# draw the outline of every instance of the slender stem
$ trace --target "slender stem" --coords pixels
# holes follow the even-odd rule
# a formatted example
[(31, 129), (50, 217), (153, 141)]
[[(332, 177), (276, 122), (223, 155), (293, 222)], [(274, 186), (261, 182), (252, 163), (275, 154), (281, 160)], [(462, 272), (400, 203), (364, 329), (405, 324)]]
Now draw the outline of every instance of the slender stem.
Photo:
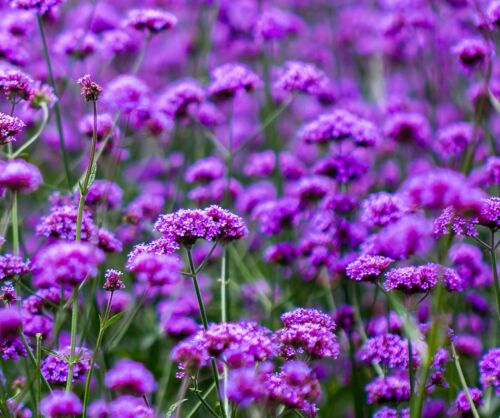
[(464, 391), (470, 407), (474, 418), (480, 418), (478, 412), (470, 394), (469, 388), (465, 379), (459, 360), (459, 358), (456, 352), (453, 342), (451, 342), (450, 345), (455, 366), (457, 370), (462, 387)]
[[(36, 363), (36, 358), (31, 348), (28, 344), (24, 335), (21, 331), (19, 335), (20, 335), (21, 341), (28, 354), (29, 357), (34, 366), (36, 367), (37, 361)], [(50, 385), (43, 375), (41, 375), (41, 379), (49, 391), (53, 391)]]
[(91, 103), (93, 103), (93, 133), (91, 147), (90, 156), (84, 180), (80, 187), (80, 195), (78, 211), (76, 230), (76, 239), (78, 242), (81, 238), (81, 231), (85, 199), (87, 194), (91, 175), (93, 170), (94, 162), (97, 140), (97, 104), (95, 100)]
[(102, 321), (101, 321), (98, 335), (94, 351), (92, 355), (90, 363), (89, 370), (86, 377), (85, 384), (83, 404), (83, 418), (86, 418), (87, 408), (89, 399), (90, 385), (93, 372), (94, 371), (97, 354), (101, 346), (104, 335), (106, 325), (109, 315), (111, 309), (111, 305), (113, 294), (113, 292), (111, 292), (107, 303)]
[(46, 125), (49, 117), (49, 112), (48, 108), (46, 104), (42, 105), (43, 116), (42, 121), (40, 125), (34, 135), (27, 141), (18, 149), (13, 153), (11, 157), (12, 159), (17, 157), (32, 144), (37, 140), (45, 128)]
[(414, 395), (415, 387), (414, 369), (413, 358), (412, 354), (413, 354), (411, 337), (407, 335), (408, 345), (408, 365), (409, 369), (410, 391), (410, 396), (409, 403), (411, 408), (412, 403), (412, 399)]
[(41, 342), (42, 336), (39, 332), (36, 335), (36, 379), (35, 402), (35, 415), (37, 418), (40, 417), (40, 413), (39, 408), (41, 396), (41, 368), (40, 370), (41, 362)]
[(12, 221), (11, 222), (12, 226), (13, 248), (13, 254), (18, 257), (19, 253), (19, 236), (18, 213), (18, 192), (13, 190), (13, 196), (11, 216)]
[(496, 299), (498, 315), (500, 319), (500, 286), (497, 268), (496, 258), (495, 239), (495, 235), (493, 231), (491, 231), (491, 241), (489, 249), (491, 266), (493, 273), (494, 278), (493, 283), (494, 291)]
[[(58, 133), (59, 139), (59, 143), (63, 159), (64, 169), (69, 189), (71, 188), (72, 183), (68, 157), (65, 146), (61, 115), (59, 101), (54, 102), (54, 111)], [(54, 92), (57, 95), (55, 80), (53, 75), (52, 66), (47, 44), (42, 18), (40, 14), (37, 14), (37, 21), (43, 48), (43, 52), (47, 67), (49, 79), (49, 81)]]
[[(201, 317), (204, 329), (208, 331), (208, 321), (206, 311), (199, 286), (196, 271), (192, 257), (190, 248), (186, 248), (186, 251), (191, 275), (199, 307)], [(223, 417), (225, 418), (226, 414), (224, 406), (224, 402), (221, 396), (219, 377), (216, 361), (212, 357), (211, 363), (213, 378), (215, 385), (216, 385), (217, 395), (219, 399), (221, 412)]]
[[(202, 404), (201, 400), (198, 401), (198, 402), (188, 414), (186, 417), (187, 418), (192, 418), (196, 413), (201, 406)], [(212, 383), (212, 384), (205, 393), (201, 396), (203, 400), (206, 399), (216, 386), (215, 387), (215, 383)]]
[[(228, 264), (229, 256), (227, 246), (229, 244), (223, 245), (223, 253), (221, 263), (221, 285), (220, 289), (221, 295), (221, 322), (223, 323), (227, 322), (229, 317), (228, 308), (227, 292), (228, 288)], [(224, 408), (230, 417), (229, 400), (227, 395), (228, 381), (228, 368), (224, 363), (223, 388), (223, 394)]]
[(75, 358), (76, 335), (77, 331), (78, 309), (78, 286), (73, 286), (72, 299), (72, 310), (71, 331), (71, 335), (70, 358), (68, 368), (68, 372), (66, 386), (66, 391), (71, 391), (72, 389), (73, 374)]
[(146, 35), (145, 39), (138, 56), (133, 66), (132, 70), (132, 74), (137, 74), (141, 66), (144, 59), (146, 53), (147, 47), (151, 38), (151, 35)]

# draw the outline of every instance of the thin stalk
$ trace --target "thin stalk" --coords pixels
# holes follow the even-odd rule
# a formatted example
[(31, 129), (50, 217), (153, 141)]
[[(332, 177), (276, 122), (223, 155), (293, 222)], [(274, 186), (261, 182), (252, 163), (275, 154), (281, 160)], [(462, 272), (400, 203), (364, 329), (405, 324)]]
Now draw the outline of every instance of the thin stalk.
[[(65, 146), (61, 115), (59, 101), (54, 102), (54, 113), (58, 132), (60, 149), (62, 154), (65, 174), (69, 189), (71, 187), (72, 183), (68, 157)], [(37, 14), (37, 21), (43, 48), (43, 54), (46, 62), (50, 84), (54, 92), (57, 95), (55, 80), (53, 75), (52, 66), (47, 44), (42, 18), (40, 14)]]
[(34, 135), (27, 141), (18, 149), (11, 155), (11, 159), (15, 158), (17, 157), (37, 140), (45, 128), (48, 121), (49, 116), (49, 112), (48, 108), (46, 104), (42, 105), (43, 116), (42, 121), (40, 125)]
[(40, 413), (39, 408), (41, 397), (41, 368), (40, 370), (41, 362), (41, 340), (42, 336), (39, 332), (36, 335), (36, 379), (35, 402), (35, 416), (38, 418), (40, 417)]
[(78, 316), (78, 287), (73, 285), (72, 300), (72, 308), (71, 331), (71, 337), (70, 356), (68, 368), (68, 372), (66, 386), (66, 391), (68, 392), (72, 390), (72, 386), (73, 374), (75, 359), (75, 353), (76, 339)]
[[(28, 354), (28, 356), (35, 367), (37, 363), (36, 360), (35, 354), (33, 352), (31, 348), (28, 344), (24, 335), (21, 331), (19, 334), (20, 335), (21, 341)], [(50, 385), (43, 375), (40, 375), (42, 381), (49, 391), (52, 392), (52, 389)]]
[(410, 407), (411, 407), (415, 389), (415, 383), (414, 370), (413, 359), (412, 352), (413, 354), (411, 337), (407, 335), (408, 345), (408, 365), (409, 369), (410, 391), (410, 397), (409, 401)]
[(86, 171), (84, 181), (80, 188), (80, 196), (76, 229), (76, 239), (78, 242), (81, 238), (81, 231), (85, 199), (87, 194), (90, 180), (93, 169), (97, 140), (97, 102), (92, 100), (93, 106), (93, 130), (92, 141), (91, 146), (90, 157)]
[(469, 388), (465, 379), (459, 360), (459, 358), (456, 352), (454, 344), (451, 341), (450, 345), (455, 366), (457, 370), (462, 387), (464, 391), (470, 407), (474, 418), (481, 418), (478, 412), (470, 394)]
[(113, 295), (113, 292), (111, 292), (106, 306), (104, 315), (102, 320), (100, 324), (99, 331), (94, 351), (92, 355), (88, 373), (86, 377), (85, 384), (83, 404), (83, 412), (82, 416), (85, 418), (86, 416), (89, 397), (91, 379), (95, 366), (96, 358), (100, 348), (104, 335), (105, 331), (106, 323), (108, 319), (111, 308), (111, 304)]
[[(229, 256), (227, 246), (229, 244), (223, 245), (223, 253), (221, 263), (221, 285), (220, 289), (221, 295), (221, 322), (223, 323), (227, 322), (229, 317), (228, 308), (227, 293), (229, 281), (228, 280), (228, 264)], [(230, 417), (230, 411), (229, 400), (227, 395), (228, 379), (228, 368), (224, 363), (223, 388), (223, 393), (224, 409)]]
[(19, 236), (18, 213), (18, 192), (13, 190), (13, 196), (11, 216), (12, 233), (13, 241), (13, 254), (18, 257), (19, 254)]
[(167, 359), (167, 364), (160, 382), (160, 389), (159, 389), (155, 404), (156, 404), (157, 410), (161, 412), (163, 407), (164, 400), (167, 392), (167, 388), (169, 387), (170, 378), (172, 366), (172, 361)]
[(138, 56), (133, 66), (132, 70), (132, 74), (137, 74), (141, 66), (146, 54), (147, 47), (151, 38), (151, 36), (150, 35), (146, 35), (145, 39)]
[[(191, 410), (186, 417), (187, 418), (192, 418), (196, 413), (201, 406), (202, 404), (201, 400), (200, 399), (197, 403)], [(201, 397), (203, 400), (207, 398), (214, 389), (216, 387), (214, 382), (212, 384), (205, 393)]]
[(491, 267), (492, 269), (494, 278), (493, 283), (494, 291), (496, 299), (498, 315), (500, 319), (500, 286), (497, 268), (496, 258), (495, 239), (494, 240), (495, 235), (493, 231), (491, 231), (491, 238), (489, 250)]
[[(196, 271), (192, 257), (191, 250), (187, 247), (186, 250), (191, 276), (199, 307), (201, 317), (204, 329), (208, 331), (208, 321), (206, 311), (199, 286)], [(219, 377), (217, 366), (215, 359), (211, 359), (211, 365), (214, 383), (216, 384), (217, 395), (219, 399), (221, 412), (223, 417), (227, 418), (224, 406), (224, 402), (221, 396)]]

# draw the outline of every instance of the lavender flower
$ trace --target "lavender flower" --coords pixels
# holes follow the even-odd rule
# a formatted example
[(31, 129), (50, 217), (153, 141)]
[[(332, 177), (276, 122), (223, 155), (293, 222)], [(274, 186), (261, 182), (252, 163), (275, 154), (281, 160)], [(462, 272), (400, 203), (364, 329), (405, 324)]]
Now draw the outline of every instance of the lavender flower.
[(500, 348), (492, 348), (484, 355), (479, 363), (479, 367), (481, 375), (480, 376), (481, 383), (485, 388), (489, 386), (493, 387), (496, 391), (497, 395), (500, 394)]
[(17, 191), (23, 193), (31, 193), (37, 190), (43, 180), (40, 171), (36, 166), (26, 162), (26, 161), (19, 159), (14, 159), (7, 162), (0, 161), (0, 188), (4, 187), (13, 191)]
[(156, 387), (154, 377), (148, 369), (141, 363), (128, 359), (122, 359), (115, 364), (105, 375), (105, 384), (107, 388), (122, 393), (128, 393), (136, 395), (144, 395), (153, 392)]
[(339, 142), (345, 140), (351, 140), (356, 146), (365, 147), (372, 147), (377, 143), (378, 135), (376, 128), (372, 123), (353, 114), (344, 110), (335, 110), (334, 112), (322, 115), (302, 128), (299, 134), (299, 138), (306, 143), (322, 144), (334, 141)]
[(236, 63), (228, 63), (214, 69), (211, 73), (212, 80), (208, 88), (209, 95), (216, 99), (223, 100), (232, 98), (239, 92), (243, 91), (250, 92), (261, 86), (261, 80), (254, 72), (244, 65)]
[(97, 267), (104, 259), (103, 253), (98, 249), (87, 243), (81, 242), (68, 242), (62, 241), (44, 249), (36, 258), (34, 262), (35, 266), (35, 276), (37, 281), (48, 283), (54, 283), (74, 286), (78, 285), (85, 280), (94, 276), (97, 274)]
[(18, 135), (26, 125), (23, 121), (15, 117), (10, 116), (0, 112), (0, 145), (4, 145), (16, 141), (16, 135)]
[(90, 75), (86, 74), (77, 80), (77, 82), (81, 88), (81, 94), (85, 99), (87, 101), (97, 101), (103, 90), (101, 86), (92, 80)]
[(120, 277), (123, 276), (123, 272), (113, 269), (108, 269), (105, 274), (105, 282), (102, 288), (106, 291), (113, 292), (119, 290), (126, 288)]
[[(62, 385), (66, 384), (68, 373), (68, 364), (67, 360), (70, 356), (71, 348), (69, 346), (56, 351), (44, 359), (41, 364), (40, 370), (45, 379), (51, 384), (58, 385)], [(90, 367), (90, 362), (92, 354), (86, 348), (80, 347), (76, 347), (75, 351), (78, 361), (74, 364), (73, 373), (73, 383), (84, 381), (87, 373)]]
[(83, 407), (81, 401), (74, 393), (61, 390), (54, 390), (43, 399), (42, 400), (40, 406), (40, 410), (44, 417), (51, 418), (64, 418), (70, 416), (76, 416), (81, 414)]
[(348, 265), (346, 269), (346, 273), (349, 278), (359, 281), (376, 281), (393, 261), (391, 258), (382, 256), (363, 255), (353, 262)]
[(412, 266), (393, 269), (386, 273), (386, 280), (384, 284), (385, 288), (389, 291), (396, 289), (408, 293), (428, 292), (431, 289), (437, 284), (439, 272), (438, 265), (430, 263), (422, 266)]
[(153, 9), (134, 9), (129, 11), (126, 21), (124, 22), (124, 26), (147, 32), (150, 34), (154, 34), (171, 29), (177, 25), (177, 18), (172, 14), (161, 10)]
[(0, 255), (0, 280), (3, 280), (11, 278), (15, 276), (21, 276), (26, 274), (31, 270), (30, 261), (24, 262), (21, 257), (10, 254), (6, 254), (4, 255)]

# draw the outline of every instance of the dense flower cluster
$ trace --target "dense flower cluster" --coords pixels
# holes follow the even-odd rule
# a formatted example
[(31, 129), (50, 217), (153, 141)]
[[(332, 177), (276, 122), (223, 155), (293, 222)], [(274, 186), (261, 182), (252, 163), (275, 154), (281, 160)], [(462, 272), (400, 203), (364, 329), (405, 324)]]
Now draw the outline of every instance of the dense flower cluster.
[(500, 385), (498, 334), (500, 315), (500, 156), (499, 0), (393, 1), (253, 0), (144, 0), (10, 0), (0, 2), (0, 411), (1, 417), (91, 418), (234, 417), (478, 418), (496, 415)]

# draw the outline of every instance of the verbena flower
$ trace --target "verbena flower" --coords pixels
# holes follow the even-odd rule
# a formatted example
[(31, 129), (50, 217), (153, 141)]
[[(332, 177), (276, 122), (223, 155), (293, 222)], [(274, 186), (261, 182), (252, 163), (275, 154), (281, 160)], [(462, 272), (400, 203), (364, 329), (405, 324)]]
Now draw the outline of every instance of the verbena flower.
[(410, 384), (408, 378), (392, 375), (384, 377), (378, 377), (367, 385), (366, 385), (365, 390), (367, 393), (367, 400), (369, 404), (377, 403), (398, 402), (407, 401), (410, 396)]
[(8, 70), (10, 71), (0, 72), (0, 88), (8, 101), (16, 103), (22, 100), (26, 101), (30, 101), (34, 95), (33, 86), (34, 82), (33, 79), (24, 73), (18, 70)]
[(15, 8), (27, 10), (33, 10), (41, 14), (45, 14), (53, 8), (63, 3), (66, 0), (10, 0), (10, 5)]
[(13, 117), (0, 112), (0, 145), (4, 145), (15, 141), (18, 134), (25, 128), (26, 124), (21, 120), (16, 117)]
[(188, 116), (193, 107), (202, 103), (205, 98), (205, 93), (203, 87), (195, 80), (189, 79), (185, 79), (176, 82), (167, 88), (158, 98), (158, 105), (161, 111), (171, 118), (183, 118)]
[[(51, 208), (50, 214), (41, 218), (36, 230), (37, 234), (48, 237), (53, 237), (65, 240), (75, 240), (78, 212), (78, 208), (74, 206), (65, 205)], [(82, 215), (81, 234), (81, 239), (84, 241), (90, 240), (96, 235), (97, 231), (96, 227), (89, 212), (85, 210)]]
[(76, 416), (81, 414), (83, 409), (82, 401), (72, 392), (60, 390), (54, 390), (41, 400), (40, 406), (40, 410), (44, 417), (51, 418), (64, 418), (70, 416)]
[(102, 288), (106, 291), (115, 292), (113, 291), (124, 289), (125, 285), (121, 279), (121, 276), (123, 276), (123, 272), (113, 269), (108, 269), (105, 274), (105, 282)]
[(479, 363), (480, 377), (481, 383), (485, 388), (490, 386), (493, 387), (497, 394), (500, 394), (500, 348), (492, 348), (484, 355)]
[(105, 375), (105, 384), (107, 388), (122, 393), (126, 393), (136, 395), (144, 395), (153, 392), (156, 387), (156, 383), (152, 374), (143, 364), (129, 359), (122, 359), (115, 364)]
[(147, 32), (151, 34), (154, 34), (171, 29), (176, 26), (178, 20), (172, 13), (157, 9), (133, 9), (128, 12), (127, 18), (124, 23), (124, 26)]
[(0, 188), (5, 188), (13, 191), (17, 191), (23, 193), (31, 193), (37, 190), (43, 180), (39, 169), (34, 165), (20, 159), (14, 159), (6, 162), (0, 161)]
[(346, 267), (346, 273), (349, 278), (359, 281), (375, 281), (379, 279), (387, 268), (393, 261), (391, 258), (382, 256), (372, 255), (363, 255), (357, 259)]
[(250, 92), (261, 86), (261, 81), (257, 74), (243, 64), (235, 63), (228, 63), (214, 69), (211, 73), (212, 80), (208, 87), (209, 95), (217, 99), (223, 100), (232, 98), (239, 92), (245, 91)]
[(37, 256), (34, 262), (34, 267), (35, 280), (41, 283), (77, 286), (87, 279), (94, 277), (97, 273), (97, 266), (104, 261), (104, 255), (100, 250), (88, 243), (75, 241), (61, 241), (43, 249)]
[(85, 99), (87, 101), (97, 101), (103, 90), (101, 86), (92, 80), (90, 75), (86, 74), (77, 80), (77, 82), (81, 88), (81, 94)]
[(361, 203), (361, 220), (370, 227), (379, 226), (384, 226), (393, 223), (403, 217), (408, 210), (405, 202), (397, 195), (393, 195), (385, 192), (381, 192), (376, 194), (371, 195)]
[[(472, 416), (471, 409), (470, 405), (464, 390), (461, 390), (457, 396), (454, 402), (453, 413), (460, 417), (466, 418)], [(477, 388), (471, 387), (473, 388), (468, 388), (472, 401), (476, 407), (476, 408), (482, 405), (483, 402), (482, 397), (482, 392)]]
[(225, 170), (225, 166), (221, 160), (216, 157), (207, 157), (197, 161), (189, 167), (186, 171), (185, 178), (186, 182), (191, 183), (208, 183), (212, 181), (220, 178), (224, 176)]
[[(408, 353), (408, 341), (395, 334), (386, 334), (370, 338), (366, 341), (356, 355), (358, 359), (368, 364), (373, 363), (381, 364), (391, 368), (408, 368), (409, 364)], [(419, 364), (420, 360), (418, 352), (413, 346), (412, 355), (414, 367)]]
[[(71, 348), (68, 346), (54, 352), (54, 354), (50, 354), (41, 362), (40, 370), (45, 379), (51, 384), (58, 385), (65, 385), (67, 381), (69, 366), (67, 360), (70, 356)], [(73, 367), (73, 383), (84, 381), (89, 370), (92, 353), (88, 349), (81, 347), (76, 347), (75, 352), (76, 357), (78, 360)]]
[(417, 266), (403, 267), (390, 270), (386, 274), (386, 279), (384, 283), (385, 288), (389, 291), (396, 289), (409, 294), (421, 292), (429, 292), (437, 283), (439, 275), (439, 270), (436, 264), (430, 263), (422, 266)]
[(20, 276), (24, 275), (29, 272), (30, 272), (31, 268), (30, 261), (24, 261), (21, 257), (10, 254), (0, 255), (0, 280), (5, 280), (11, 278), (15, 276)]

